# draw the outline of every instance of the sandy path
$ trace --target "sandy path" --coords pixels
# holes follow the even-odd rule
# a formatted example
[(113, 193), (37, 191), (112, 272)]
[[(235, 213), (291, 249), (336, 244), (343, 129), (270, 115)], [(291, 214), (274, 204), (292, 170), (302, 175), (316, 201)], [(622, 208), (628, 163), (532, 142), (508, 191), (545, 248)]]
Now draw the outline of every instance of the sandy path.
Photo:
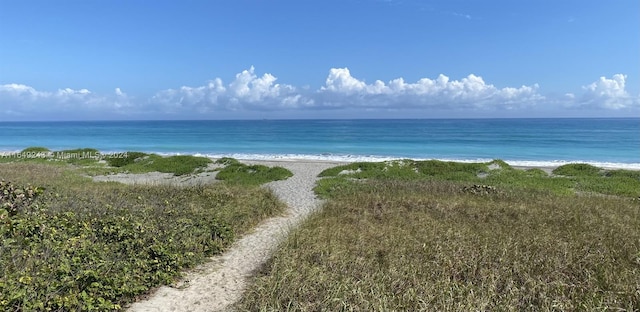
[(144, 301), (137, 302), (130, 307), (130, 311), (224, 311), (240, 299), (246, 287), (247, 280), (262, 264), (266, 262), (281, 240), (285, 237), (289, 230), (319, 206), (320, 202), (315, 196), (312, 189), (316, 182), (318, 173), (325, 169), (337, 165), (333, 163), (294, 161), (290, 162), (246, 161), (245, 163), (256, 163), (272, 166), (282, 166), (292, 171), (294, 176), (284, 181), (272, 182), (266, 185), (290, 208), (284, 216), (268, 219), (257, 227), (253, 232), (246, 235), (235, 243), (230, 249), (221, 255), (213, 257), (212, 261), (208, 262), (186, 274), (184, 281), (174, 287), (162, 286), (151, 297)]

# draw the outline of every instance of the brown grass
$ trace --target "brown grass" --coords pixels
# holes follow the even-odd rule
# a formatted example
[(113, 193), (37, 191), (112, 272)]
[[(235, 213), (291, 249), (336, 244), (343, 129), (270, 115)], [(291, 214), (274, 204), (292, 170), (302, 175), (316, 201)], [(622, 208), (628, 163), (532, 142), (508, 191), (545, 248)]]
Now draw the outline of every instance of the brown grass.
[(416, 181), (408, 182), (371, 180), (356, 184), (328, 202), (322, 211), (316, 214), (290, 237), (258, 277), (238, 309), (254, 311), (604, 311), (638, 311), (640, 307), (640, 203), (627, 198), (613, 197), (560, 196), (547, 192), (501, 192), (487, 197), (461, 193), (462, 185), (444, 181)]

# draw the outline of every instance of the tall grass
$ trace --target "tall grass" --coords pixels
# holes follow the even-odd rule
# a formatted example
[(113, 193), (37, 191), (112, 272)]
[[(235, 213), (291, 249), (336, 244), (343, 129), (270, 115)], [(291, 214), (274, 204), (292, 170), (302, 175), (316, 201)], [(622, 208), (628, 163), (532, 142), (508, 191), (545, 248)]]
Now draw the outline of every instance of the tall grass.
[[(640, 311), (640, 202), (630, 197), (604, 196), (594, 193), (567, 192), (576, 188), (590, 188), (580, 183), (593, 181), (593, 190), (616, 193), (621, 184), (611, 182), (610, 177), (591, 172), (591, 179), (573, 171), (571, 177), (550, 177), (538, 171), (519, 171), (506, 168), (491, 173), (485, 178), (470, 176), (466, 172), (478, 170), (472, 166), (460, 166), (456, 169), (442, 164), (444, 172), (432, 168), (431, 177), (419, 177), (420, 171), (394, 178), (382, 172), (372, 173), (366, 178), (354, 179), (352, 175), (361, 175), (368, 170), (339, 175), (345, 168), (331, 169), (327, 183), (319, 188), (329, 200), (321, 211), (314, 215), (290, 236), (259, 275), (237, 309), (253, 311), (582, 311)], [(480, 195), (463, 192), (465, 186), (479, 181), (496, 185), (496, 192)], [(614, 173), (620, 175), (636, 177), (633, 173)], [(508, 182), (498, 184), (500, 177)]]

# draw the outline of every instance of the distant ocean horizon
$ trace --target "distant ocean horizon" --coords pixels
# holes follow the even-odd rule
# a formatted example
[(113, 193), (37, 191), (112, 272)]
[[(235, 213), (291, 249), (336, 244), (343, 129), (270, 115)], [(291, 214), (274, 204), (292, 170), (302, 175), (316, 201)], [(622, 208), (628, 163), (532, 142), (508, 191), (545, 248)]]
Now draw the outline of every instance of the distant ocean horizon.
[(432, 159), (451, 161), (473, 162), (500, 159), (517, 166), (557, 166), (567, 163), (580, 162), (605, 167), (640, 169), (640, 118), (538, 118), (534, 119), (383, 119), (277, 120), (190, 120), (156, 121), (60, 121), (0, 122), (0, 153), (16, 152), (31, 146), (42, 146), (54, 150), (90, 147), (105, 153), (131, 151), (141, 151), (165, 155), (190, 154), (214, 158), (231, 157), (242, 159), (298, 159), (340, 161), (377, 161), (406, 158), (419, 160)]

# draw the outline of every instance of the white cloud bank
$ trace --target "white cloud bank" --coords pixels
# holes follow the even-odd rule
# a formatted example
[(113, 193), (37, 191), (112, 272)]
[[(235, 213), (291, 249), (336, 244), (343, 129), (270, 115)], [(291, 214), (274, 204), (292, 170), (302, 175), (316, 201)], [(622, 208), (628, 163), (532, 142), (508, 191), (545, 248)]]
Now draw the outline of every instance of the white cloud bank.
[(319, 91), (327, 100), (322, 102), (331, 106), (352, 106), (386, 108), (452, 108), (456, 109), (465, 108), (505, 108), (509, 109), (533, 105), (537, 102), (544, 100), (544, 96), (538, 94), (538, 85), (528, 86), (523, 86), (516, 88), (509, 87), (500, 89), (490, 84), (486, 84), (482, 78), (472, 74), (460, 80), (453, 80), (442, 74), (435, 79), (423, 78), (414, 83), (406, 83), (403, 78), (393, 79), (387, 83), (377, 80), (372, 85), (351, 76), (349, 68), (332, 68), (325, 84)]
[(227, 112), (290, 112), (293, 118), (296, 112), (314, 110), (340, 110), (413, 111), (446, 110), (469, 111), (470, 117), (477, 111), (508, 111), (546, 109), (555, 107), (615, 111), (640, 108), (640, 96), (632, 96), (625, 90), (626, 76), (618, 73), (611, 78), (604, 77), (583, 87), (583, 94), (568, 93), (559, 98), (542, 95), (538, 85), (499, 88), (484, 81), (482, 77), (471, 74), (459, 80), (454, 80), (442, 74), (433, 79), (423, 78), (415, 82), (406, 82), (402, 77), (386, 82), (378, 80), (370, 83), (352, 76), (348, 68), (331, 68), (323, 86), (315, 90), (277, 83), (277, 78), (269, 72), (258, 76), (253, 67), (237, 74), (230, 83), (224, 83), (221, 78), (216, 78), (201, 86), (188, 86), (160, 91), (150, 98), (140, 99), (129, 96), (118, 87), (112, 94), (98, 95), (86, 89), (77, 90), (66, 88), (54, 92), (40, 91), (30, 86), (15, 83), (0, 85), (0, 120), (39, 116), (34, 119), (59, 118), (67, 116), (95, 119), (121, 116), (144, 119), (151, 116), (169, 119), (173, 116), (200, 118), (217, 118)]
[(0, 114), (29, 118), (39, 116), (44, 117), (49, 116), (58, 117), (67, 114), (73, 115), (98, 114), (105, 112), (112, 113), (126, 113), (120, 108), (130, 106), (128, 97), (118, 88), (115, 89), (115, 94), (103, 96), (95, 94), (86, 89), (75, 90), (70, 88), (60, 89), (54, 92), (40, 91), (30, 86), (14, 83), (10, 84), (0, 85)]
[(161, 91), (151, 98), (150, 102), (157, 109), (170, 112), (186, 110), (194, 110), (202, 113), (207, 112), (248, 109), (249, 110), (269, 110), (307, 107), (313, 105), (313, 100), (302, 96), (292, 85), (283, 85), (275, 83), (278, 78), (268, 73), (258, 77), (255, 73), (255, 69), (252, 67), (237, 74), (234, 81), (227, 85), (219, 78), (209, 81), (207, 85), (196, 87), (184, 86), (178, 89), (170, 89)]

